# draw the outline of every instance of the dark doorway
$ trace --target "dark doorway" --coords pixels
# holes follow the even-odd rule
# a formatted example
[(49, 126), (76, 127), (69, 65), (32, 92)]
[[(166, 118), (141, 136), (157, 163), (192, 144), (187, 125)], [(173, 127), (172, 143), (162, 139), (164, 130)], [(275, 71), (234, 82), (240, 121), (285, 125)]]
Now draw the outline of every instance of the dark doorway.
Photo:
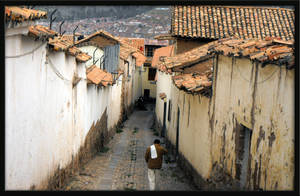
[(161, 135), (163, 137), (165, 137), (166, 125), (166, 115), (167, 111), (166, 113), (167, 107), (167, 102), (164, 102), (164, 106), (163, 121), (163, 125)]
[(168, 113), (168, 121), (172, 120), (171, 119), (171, 100), (169, 100)]
[(179, 129), (180, 123), (180, 110), (178, 106), (177, 115), (177, 123), (176, 138), (176, 160), (178, 158), (179, 150), (179, 133), (180, 127)]
[(147, 101), (149, 99), (150, 95), (150, 89), (144, 89), (144, 97)]
[(252, 130), (240, 124), (238, 124), (236, 130), (236, 140), (235, 138), (236, 145), (236, 149), (235, 149), (237, 157), (236, 164), (236, 171), (237, 179), (240, 180), (240, 187), (242, 188), (246, 188), (247, 178), (249, 174), (248, 170), (249, 162), (250, 151), (252, 134)]

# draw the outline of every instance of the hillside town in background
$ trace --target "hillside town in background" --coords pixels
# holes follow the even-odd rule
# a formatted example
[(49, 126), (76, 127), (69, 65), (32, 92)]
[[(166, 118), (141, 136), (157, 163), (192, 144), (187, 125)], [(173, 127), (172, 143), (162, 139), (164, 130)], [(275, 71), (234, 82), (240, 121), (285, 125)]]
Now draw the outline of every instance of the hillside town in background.
[[(75, 29), (77, 25), (78, 27), (76, 32), (85, 35), (87, 35), (99, 30), (100, 29), (104, 30), (116, 36), (124, 37), (143, 38), (150, 39), (154, 39), (154, 36), (161, 34), (165, 34), (169, 32), (170, 28), (170, 21), (171, 7), (156, 7), (146, 12), (138, 14), (133, 17), (124, 18), (110, 17), (102, 17), (86, 18), (75, 20), (65, 20), (62, 18), (58, 21), (53, 22), (53, 29), (59, 31), (59, 25), (64, 21), (62, 27), (63, 31), (66, 31), (66, 35), (72, 33), (72, 29)], [(45, 25), (49, 25), (49, 19), (45, 20), (45, 19), (37, 22), (38, 24)], [(131, 10), (126, 11), (135, 13), (135, 10), (131, 9)], [(58, 6), (56, 6), (56, 10), (63, 9)], [(127, 10), (125, 9), (123, 12)]]
[[(131, 12), (119, 6), (71, 8), (55, 6), (50, 8), (38, 6), (5, 6), (5, 190), (149, 190), (148, 169), (143, 154), (156, 138), (169, 151), (163, 159), (163, 166), (157, 175), (155, 190), (222, 191), (297, 191), (295, 182), (297, 169), (295, 127), (295, 74), (297, 58), (294, 45), (296, 37), (295, 10), (290, 6), (175, 5), (171, 6), (135, 6), (136, 12)], [(72, 14), (83, 12), (72, 19)]]

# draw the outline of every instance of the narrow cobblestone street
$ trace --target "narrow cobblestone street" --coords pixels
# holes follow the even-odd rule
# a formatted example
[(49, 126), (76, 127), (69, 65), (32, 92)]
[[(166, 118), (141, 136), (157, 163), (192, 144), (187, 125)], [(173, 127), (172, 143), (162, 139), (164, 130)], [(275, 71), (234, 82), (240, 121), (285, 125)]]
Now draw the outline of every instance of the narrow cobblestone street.
[[(147, 105), (148, 111), (143, 111), (137, 110), (132, 113), (128, 120), (124, 122), (124, 126), (121, 131), (117, 132), (114, 137), (104, 149), (103, 152), (99, 153), (78, 172), (72, 177), (65, 187), (65, 190), (129, 190), (149, 190), (147, 171), (147, 165), (144, 159), (144, 154), (147, 146), (151, 145), (155, 138), (159, 138), (164, 146), (163, 138), (156, 136), (155, 132), (151, 129), (153, 123), (154, 111), (154, 105)], [(176, 163), (166, 163), (164, 160), (163, 166), (158, 176), (156, 190), (175, 190), (188, 191), (197, 190), (189, 181), (182, 171), (177, 167)]]

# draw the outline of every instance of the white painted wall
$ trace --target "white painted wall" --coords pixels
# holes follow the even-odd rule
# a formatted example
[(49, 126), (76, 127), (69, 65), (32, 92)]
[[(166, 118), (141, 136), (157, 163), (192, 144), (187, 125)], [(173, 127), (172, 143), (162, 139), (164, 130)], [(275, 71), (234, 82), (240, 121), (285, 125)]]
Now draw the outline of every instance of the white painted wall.
[[(63, 52), (49, 52), (46, 48), (46, 44), (28, 37), (19, 35), (5, 36), (6, 56), (10, 56), (27, 52), (37, 48), (33, 53), (23, 56), (15, 58), (6, 58), (5, 67), (5, 183), (6, 190), (28, 190), (33, 184), (37, 189), (46, 187), (49, 178), (57, 168), (65, 168), (71, 161), (73, 156), (77, 154), (80, 147), (84, 143), (85, 138), (93, 123), (100, 119), (106, 108), (108, 108), (108, 125), (110, 129), (118, 120), (118, 115), (120, 108), (121, 82), (111, 87), (104, 88), (86, 84), (86, 71), (85, 64), (81, 63), (76, 63), (74, 56), (65, 55)], [(75, 72), (82, 80), (72, 89), (72, 79)]]
[[(87, 67), (88, 65), (88, 67), (92, 65), (93, 65), (93, 56), (94, 50), (95, 52), (94, 58), (96, 62), (97, 61), (95, 65), (99, 68), (100, 68), (100, 58), (104, 55), (104, 51), (101, 49), (95, 46), (82, 46), (78, 48), (83, 52), (88, 53), (92, 58), (86, 62), (85, 63)], [(96, 52), (95, 50), (96, 48), (97, 48)], [(98, 61), (96, 60), (99, 59)]]
[(109, 87), (110, 91), (110, 95), (108, 97), (110, 98), (107, 112), (108, 112), (108, 130), (109, 130), (115, 126), (117, 124), (121, 117), (121, 101), (122, 85), (122, 81), (123, 75), (121, 75), (118, 79), (114, 85)]
[[(128, 108), (132, 104), (134, 103), (133, 94), (134, 92), (133, 87), (135, 78), (134, 76), (135, 58), (133, 58), (130, 54), (128, 58), (127, 58), (128, 63), (126, 62), (124, 65), (125, 70), (124, 75), (125, 73), (125, 92), (124, 96), (125, 102), (125, 107)], [(128, 64), (129, 63), (129, 68), (127, 64)]]
[[(44, 64), (46, 51), (45, 44), (39, 41), (35, 42), (31, 39), (21, 35), (5, 36), (5, 56), (12, 56), (26, 53), (36, 48), (39, 48), (34, 52), (27, 55), (14, 58), (6, 58), (5, 61), (5, 175), (6, 189), (28, 189), (33, 182), (40, 179), (40, 175), (38, 171), (33, 171), (37, 166), (38, 161), (45, 165), (41, 169), (45, 169), (51, 164), (51, 160), (44, 163), (46, 159), (43, 154), (45, 154), (51, 146), (50, 141), (47, 141), (45, 136), (41, 136), (45, 139), (41, 140), (40, 136), (45, 134), (43, 127), (48, 126), (48, 121), (42, 121), (38, 120), (40, 116), (45, 116), (47, 108), (42, 107), (46, 102), (45, 98), (47, 95), (45, 89), (41, 89), (37, 92), (40, 86), (44, 85), (46, 80), (46, 68)], [(40, 74), (41, 70), (45, 74)], [(39, 157), (35, 156), (38, 152)], [(20, 181), (27, 181), (22, 183)]]
[(133, 72), (133, 101), (137, 100), (141, 95), (142, 97), (142, 73), (141, 71), (143, 66), (140, 67), (136, 66), (135, 65)]
[[(167, 96), (166, 132), (166, 136), (175, 148), (176, 144), (177, 120), (178, 122), (177, 114), (178, 108), (180, 109), (179, 130), (179, 153), (183, 155), (185, 158), (204, 179), (208, 179), (210, 177), (211, 165), (211, 154), (210, 150), (211, 146), (211, 138), (209, 124), (209, 117), (208, 112), (210, 104), (207, 97), (200, 95), (192, 95), (178, 89), (172, 82), (171, 75), (159, 72), (157, 84), (156, 111), (156, 115), (161, 127), (163, 124), (163, 105), (164, 101), (159, 98), (159, 93), (164, 92)], [(169, 99), (171, 99), (170, 122), (168, 119)]]
[[(157, 120), (160, 124), (161, 127), (163, 124), (163, 119), (164, 105), (164, 101), (168, 102), (167, 103), (166, 125), (166, 129), (168, 130), (169, 126), (168, 116), (169, 102), (170, 98), (171, 100), (171, 104), (172, 106), (173, 99), (171, 96), (171, 89), (172, 79), (172, 75), (168, 74), (165, 73), (158, 70), (157, 71), (157, 83), (156, 98), (156, 102), (155, 111)], [(159, 96), (160, 93), (165, 93), (167, 97), (166, 96), (166, 100), (162, 100)]]

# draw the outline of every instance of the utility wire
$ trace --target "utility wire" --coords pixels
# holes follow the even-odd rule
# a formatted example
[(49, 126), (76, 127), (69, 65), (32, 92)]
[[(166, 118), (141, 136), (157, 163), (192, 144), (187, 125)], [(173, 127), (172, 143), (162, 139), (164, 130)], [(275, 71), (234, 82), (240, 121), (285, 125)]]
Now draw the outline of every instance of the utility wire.
[[(265, 79), (261, 81), (257, 82), (257, 84), (261, 84), (265, 82), (271, 78), (278, 70), (279, 69), (275, 70), (271, 75), (270, 73), (270, 76)], [(241, 78), (250, 83), (250, 80), (246, 79), (241, 72), (239, 68), (239, 66), (236, 66), (240, 76), (241, 76)]]
[[(57, 76), (61, 79), (69, 83), (72, 83), (72, 80), (66, 79), (57, 69), (52, 62), (50, 58), (48, 58), (49, 60), (49, 64), (52, 69)], [(78, 79), (88, 81), (86, 78), (78, 77)], [(101, 80), (101, 82), (109, 82), (111, 81), (105, 80)]]
[(56, 68), (52, 62), (50, 58), (48, 58), (50, 67), (51, 67), (55, 74), (61, 79), (67, 82), (73, 83), (72, 82), (72, 81), (68, 79), (65, 78)]

